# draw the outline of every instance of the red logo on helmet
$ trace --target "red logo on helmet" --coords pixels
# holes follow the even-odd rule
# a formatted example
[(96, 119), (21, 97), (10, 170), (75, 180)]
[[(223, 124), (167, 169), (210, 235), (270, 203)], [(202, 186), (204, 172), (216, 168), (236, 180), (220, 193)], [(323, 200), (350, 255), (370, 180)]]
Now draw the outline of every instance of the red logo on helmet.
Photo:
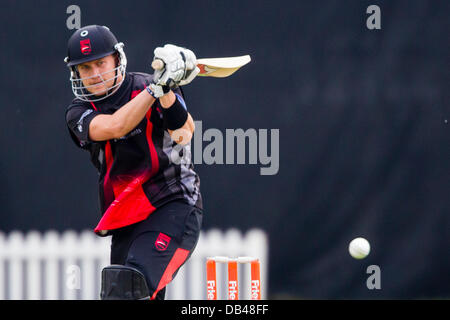
[(85, 55), (89, 55), (91, 52), (91, 46), (90, 39), (83, 39), (85, 40), (80, 40), (80, 43), (81, 53)]
[(162, 251), (166, 250), (170, 242), (171, 239), (172, 238), (162, 233), (160, 233), (157, 238), (155, 242), (155, 246), (158, 251)]

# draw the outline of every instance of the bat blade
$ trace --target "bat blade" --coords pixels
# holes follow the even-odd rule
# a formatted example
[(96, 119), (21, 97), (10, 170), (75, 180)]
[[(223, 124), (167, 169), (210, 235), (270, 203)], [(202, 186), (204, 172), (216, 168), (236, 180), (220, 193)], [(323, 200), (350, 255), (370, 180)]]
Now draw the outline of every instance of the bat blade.
[[(220, 78), (227, 77), (231, 75), (243, 66), (247, 64), (251, 61), (251, 57), (248, 54), (243, 56), (232, 57), (216, 58), (207, 58), (197, 59), (197, 66), (200, 70), (198, 76), (211, 77), (216, 77)], [(156, 58), (152, 63), (152, 67), (156, 70), (164, 68), (164, 62)]]
[(197, 76), (213, 77), (217, 77), (221, 78), (230, 76), (240, 68), (245, 65), (249, 63), (251, 59), (249, 55), (236, 57), (214, 58), (206, 58), (197, 60), (197, 65), (201, 71)]

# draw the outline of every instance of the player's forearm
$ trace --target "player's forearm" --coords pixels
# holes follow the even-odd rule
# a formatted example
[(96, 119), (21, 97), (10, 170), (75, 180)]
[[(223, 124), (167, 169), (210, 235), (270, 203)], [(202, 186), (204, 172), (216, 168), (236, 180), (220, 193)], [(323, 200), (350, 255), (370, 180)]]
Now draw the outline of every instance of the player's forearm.
[(148, 111), (153, 104), (155, 99), (145, 90), (134, 98), (111, 115), (103, 114), (94, 117), (89, 126), (89, 136), (94, 141), (103, 141), (120, 138), (134, 129), (145, 116)]
[(116, 124), (116, 130), (117, 138), (125, 135), (135, 128), (142, 120), (145, 116), (148, 111), (155, 101), (155, 99), (145, 90), (140, 93), (133, 99), (119, 109), (112, 115), (112, 119)]
[(158, 98), (162, 107), (166, 109), (171, 107), (174, 103), (176, 99), (176, 97), (173, 91), (170, 90), (168, 93)]
[[(176, 129), (174, 128), (168, 130), (171, 137), (176, 143), (183, 145), (187, 144), (191, 139), (193, 135), (195, 128), (194, 122), (192, 116), (187, 112), (187, 118), (183, 125)], [(171, 108), (174, 104), (176, 100), (175, 94), (171, 90), (169, 93), (159, 98), (161, 106), (165, 109)]]

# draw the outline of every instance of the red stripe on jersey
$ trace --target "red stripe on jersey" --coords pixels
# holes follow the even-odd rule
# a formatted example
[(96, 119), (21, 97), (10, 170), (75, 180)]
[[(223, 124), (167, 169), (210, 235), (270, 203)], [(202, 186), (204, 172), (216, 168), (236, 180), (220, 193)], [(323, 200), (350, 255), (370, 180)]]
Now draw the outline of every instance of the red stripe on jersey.
[(158, 157), (152, 138), (153, 125), (150, 119), (152, 111), (151, 107), (150, 109), (147, 113), (146, 118), (147, 116), (147, 123), (146, 132), (147, 140), (149, 148), (151, 161), (151, 168), (150, 177), (152, 177), (156, 174), (159, 169), (159, 162)]
[(94, 110), (98, 111), (95, 105), (91, 100), (90, 102), (91, 104), (94, 109)]
[(142, 90), (135, 90), (133, 91), (132, 91), (131, 95), (131, 99), (132, 99), (138, 95)]
[(104, 198), (105, 204), (109, 204), (113, 202), (115, 197), (114, 189), (111, 184), (110, 179), (110, 173), (114, 159), (113, 158), (112, 152), (111, 145), (109, 141), (107, 141), (105, 147), (106, 172), (103, 183)]
[[(104, 201), (107, 205), (108, 204), (112, 203), (114, 199), (114, 191), (110, 183), (110, 173), (113, 162), (113, 157), (111, 147), (111, 145), (109, 141), (107, 141), (105, 147), (105, 155), (106, 169), (106, 173), (104, 177), (103, 186)], [(95, 105), (91, 100), (90, 103), (94, 109), (94, 110), (98, 111), (97, 107)]]
[(150, 300), (154, 300), (158, 292), (164, 288), (165, 286), (171, 282), (173, 278), (173, 274), (177, 271), (186, 260), (189, 254), (189, 251), (185, 249), (179, 248), (175, 251), (175, 252), (173, 256), (165, 270), (161, 278), (157, 288), (153, 294)]
[[(108, 140), (105, 146), (105, 159), (107, 170), (106, 168), (106, 173), (104, 178), (103, 185), (104, 200), (106, 204), (109, 204), (113, 202), (114, 198), (114, 191), (110, 183), (110, 173), (113, 162), (113, 158), (112, 154), (111, 145), (109, 141)], [(95, 105), (91, 100), (90, 103), (94, 109), (94, 110), (98, 111), (97, 107)]]

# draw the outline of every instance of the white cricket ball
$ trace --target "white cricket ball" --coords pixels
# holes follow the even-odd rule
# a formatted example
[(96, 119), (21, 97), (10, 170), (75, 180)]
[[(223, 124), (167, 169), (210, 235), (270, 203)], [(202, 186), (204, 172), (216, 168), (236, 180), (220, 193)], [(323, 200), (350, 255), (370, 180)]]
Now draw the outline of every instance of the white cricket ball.
[(369, 254), (370, 250), (370, 244), (365, 238), (359, 237), (352, 240), (349, 245), (349, 252), (352, 257), (356, 259), (362, 259), (366, 257)]

